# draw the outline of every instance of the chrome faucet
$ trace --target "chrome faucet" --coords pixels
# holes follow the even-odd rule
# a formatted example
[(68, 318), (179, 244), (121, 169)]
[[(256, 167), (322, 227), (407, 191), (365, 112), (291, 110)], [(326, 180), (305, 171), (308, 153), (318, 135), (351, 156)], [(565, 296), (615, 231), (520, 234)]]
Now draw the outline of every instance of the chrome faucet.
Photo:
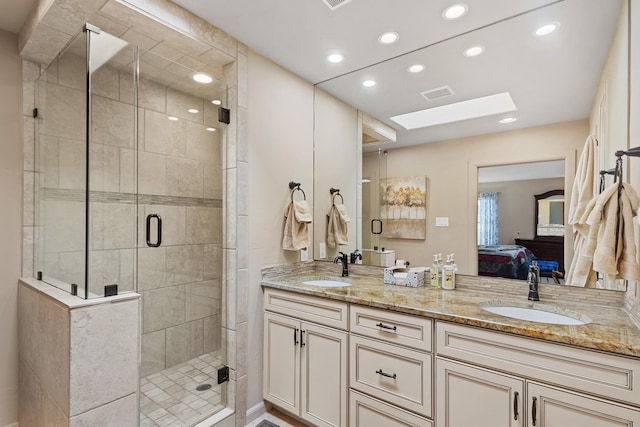
[(529, 269), (527, 277), (527, 281), (529, 288), (528, 300), (535, 301), (540, 301), (538, 290), (539, 278), (539, 268), (537, 267), (537, 263), (534, 259)]
[(348, 267), (349, 255), (346, 254), (342, 252), (339, 252), (340, 255), (336, 256), (333, 261), (334, 264), (337, 264), (340, 260), (342, 263), (342, 277), (348, 277)]

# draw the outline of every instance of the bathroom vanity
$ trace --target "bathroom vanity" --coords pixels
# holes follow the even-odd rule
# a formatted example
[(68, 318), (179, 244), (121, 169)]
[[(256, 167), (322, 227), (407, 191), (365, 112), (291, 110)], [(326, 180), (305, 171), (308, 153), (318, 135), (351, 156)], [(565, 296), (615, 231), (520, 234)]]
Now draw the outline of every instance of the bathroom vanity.
[[(560, 311), (576, 314), (589, 323), (581, 325), (554, 325), (521, 320), (493, 314), (481, 308), (488, 302), (520, 304), (526, 308), (526, 289), (497, 301), (496, 294), (463, 286), (453, 292), (425, 287), (415, 289), (383, 284), (381, 276), (343, 278), (350, 286), (329, 288), (303, 284), (307, 279), (324, 277), (320, 271), (298, 271), (290, 275), (280, 272), (263, 274), (265, 330), (263, 398), (315, 426), (445, 426), (449, 427), (554, 426), (640, 426), (640, 330), (616, 303), (596, 305), (591, 301), (581, 305), (556, 300), (552, 306)], [(545, 298), (545, 287), (540, 293), (544, 304)]]

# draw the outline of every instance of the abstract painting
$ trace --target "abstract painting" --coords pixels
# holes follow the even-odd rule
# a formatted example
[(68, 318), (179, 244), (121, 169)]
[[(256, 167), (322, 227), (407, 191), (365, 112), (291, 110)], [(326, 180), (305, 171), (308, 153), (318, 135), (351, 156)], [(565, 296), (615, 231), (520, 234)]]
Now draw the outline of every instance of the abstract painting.
[(426, 176), (415, 176), (413, 177), (392, 177), (381, 180), (381, 203), (382, 209), (381, 216), (386, 226), (385, 237), (403, 239), (426, 239)]

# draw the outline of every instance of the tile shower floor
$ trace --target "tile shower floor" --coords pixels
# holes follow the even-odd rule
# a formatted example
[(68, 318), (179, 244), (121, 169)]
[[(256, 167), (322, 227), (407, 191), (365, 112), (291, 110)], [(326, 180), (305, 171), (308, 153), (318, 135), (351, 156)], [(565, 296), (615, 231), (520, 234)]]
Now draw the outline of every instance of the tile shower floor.
[[(217, 368), (223, 365), (219, 352), (213, 352), (198, 357), (162, 371), (148, 375), (140, 380), (140, 427), (163, 426), (177, 427), (193, 425), (217, 412), (225, 407), (221, 394), (221, 386), (217, 385)], [(211, 384), (211, 388), (200, 392), (195, 388), (202, 384)]]

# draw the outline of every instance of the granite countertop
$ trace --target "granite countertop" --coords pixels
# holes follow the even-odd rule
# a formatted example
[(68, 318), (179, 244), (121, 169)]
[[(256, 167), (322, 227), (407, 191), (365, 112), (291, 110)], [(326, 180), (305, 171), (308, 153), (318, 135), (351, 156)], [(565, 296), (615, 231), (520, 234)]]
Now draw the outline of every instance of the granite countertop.
[[(351, 276), (343, 278), (314, 271), (295, 271), (290, 274), (263, 275), (262, 286), (273, 288), (406, 313), (544, 340), (635, 357), (640, 357), (640, 330), (623, 308), (589, 303), (577, 303), (546, 300), (543, 288), (540, 293), (541, 301), (533, 303), (527, 300), (526, 287), (521, 297), (483, 290), (477, 290), (467, 286), (450, 291), (426, 286), (415, 288), (384, 284), (382, 276), (376, 277)], [(485, 303), (507, 304), (525, 307), (534, 307), (590, 319), (590, 323), (582, 325), (556, 325), (515, 319), (491, 313), (480, 308)], [(302, 282), (316, 279), (327, 279), (350, 282), (352, 286), (328, 288), (302, 284)]]

